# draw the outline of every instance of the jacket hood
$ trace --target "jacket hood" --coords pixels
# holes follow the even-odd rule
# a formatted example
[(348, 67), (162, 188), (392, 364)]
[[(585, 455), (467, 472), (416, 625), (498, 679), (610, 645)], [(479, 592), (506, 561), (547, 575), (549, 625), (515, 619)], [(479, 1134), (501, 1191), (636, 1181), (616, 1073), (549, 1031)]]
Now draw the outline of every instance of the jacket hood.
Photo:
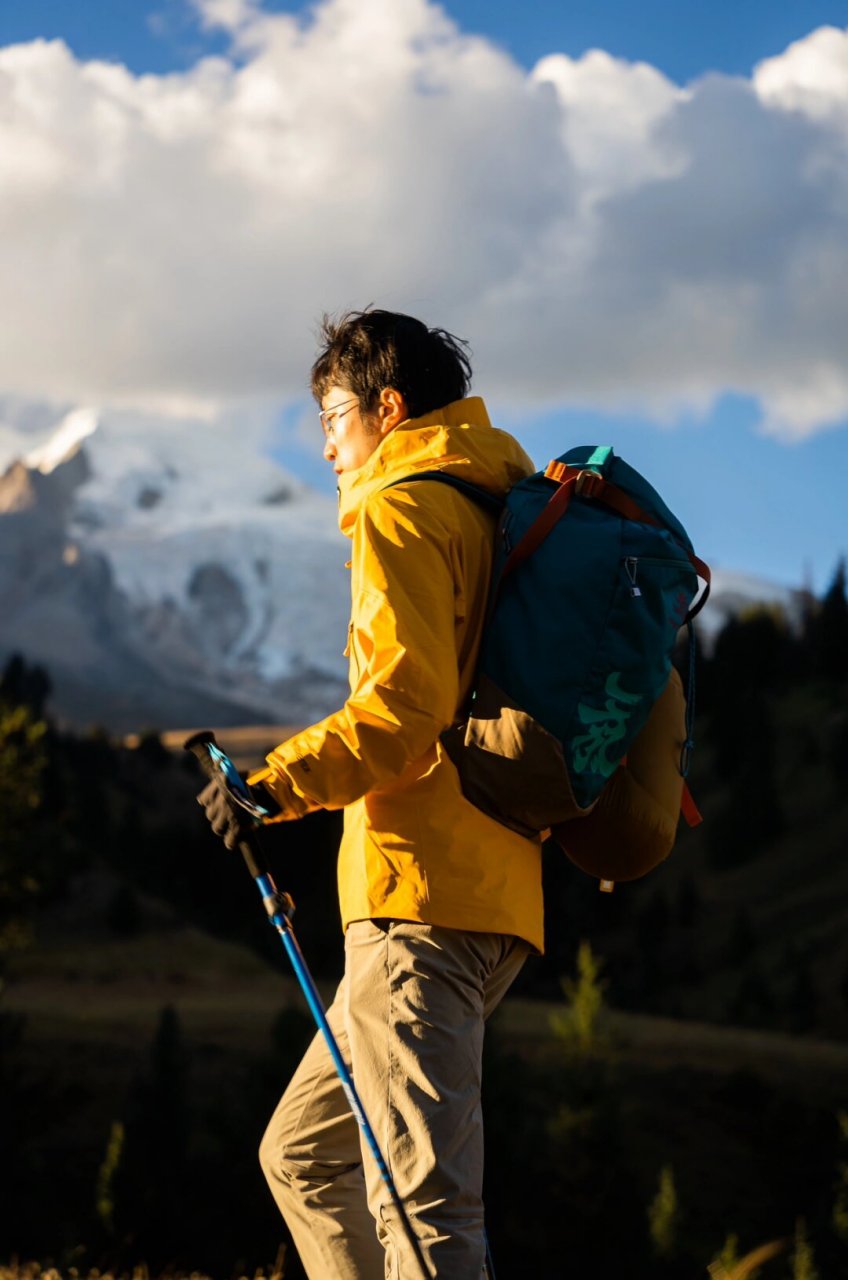
[(441, 470), (475, 484), (501, 497), (520, 479), (533, 473), (537, 469), (520, 444), (508, 433), (493, 427), (481, 397), (470, 397), (452, 403), (429, 414), (402, 422), (390, 432), (363, 466), (339, 476), (339, 527), (348, 537), (352, 535), (357, 514), (369, 496), (395, 481), (422, 471)]

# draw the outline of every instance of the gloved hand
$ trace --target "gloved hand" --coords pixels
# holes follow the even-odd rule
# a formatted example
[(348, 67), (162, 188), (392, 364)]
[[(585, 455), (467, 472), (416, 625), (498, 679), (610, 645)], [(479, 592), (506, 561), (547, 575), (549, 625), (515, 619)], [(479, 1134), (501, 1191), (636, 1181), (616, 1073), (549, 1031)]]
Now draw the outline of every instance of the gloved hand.
[[(216, 835), (222, 839), (226, 847), (233, 851), (256, 829), (257, 824), (245, 810), (235, 803), (217, 781), (211, 780), (197, 796), (197, 802), (204, 810), (205, 815)], [(269, 807), (263, 794), (261, 802), (265, 807)]]

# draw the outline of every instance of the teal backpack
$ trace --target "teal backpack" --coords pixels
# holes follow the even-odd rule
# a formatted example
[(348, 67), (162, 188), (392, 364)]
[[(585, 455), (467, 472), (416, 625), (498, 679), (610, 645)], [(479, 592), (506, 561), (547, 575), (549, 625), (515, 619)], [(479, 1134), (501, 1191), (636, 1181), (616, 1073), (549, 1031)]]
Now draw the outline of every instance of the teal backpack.
[[(690, 622), (707, 599), (710, 571), (696, 555), (685, 529), (646, 480), (606, 446), (581, 446), (568, 451), (542, 471), (515, 484), (502, 504), (489, 493), (443, 472), (422, 472), (406, 480), (434, 479), (455, 487), (482, 504), (501, 510), (489, 603), (471, 698), (459, 722), (443, 733), (442, 743), (457, 768), (464, 794), (476, 807), (527, 837), (589, 814), (670, 681), (674, 646), (681, 626), (690, 626), (690, 661), (695, 661)], [(685, 778), (692, 745), (693, 692), (691, 674), (685, 740), (678, 768)], [(694, 609), (699, 575), (707, 585)]]

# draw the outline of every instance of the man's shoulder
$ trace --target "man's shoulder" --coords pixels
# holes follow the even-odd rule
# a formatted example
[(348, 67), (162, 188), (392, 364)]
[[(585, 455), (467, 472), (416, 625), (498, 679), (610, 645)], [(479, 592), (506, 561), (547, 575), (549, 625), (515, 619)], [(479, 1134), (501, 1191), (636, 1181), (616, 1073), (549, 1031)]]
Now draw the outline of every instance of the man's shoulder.
[(439, 524), (453, 526), (465, 512), (483, 509), (495, 514), (502, 501), (502, 496), (486, 491), (483, 487), (466, 482), (454, 483), (454, 478), (437, 472), (424, 472), (399, 478), (372, 492), (363, 507), (363, 514), (367, 520), (376, 523), (396, 521)]
[(377, 551), (380, 557), (393, 555), (393, 551), (400, 550), (404, 557), (427, 552), (427, 548), (444, 548), (449, 544), (459, 547), (470, 537), (488, 536), (494, 529), (496, 514), (487, 511), (452, 486), (414, 476), (372, 492), (360, 511), (355, 541), (362, 553), (367, 548)]

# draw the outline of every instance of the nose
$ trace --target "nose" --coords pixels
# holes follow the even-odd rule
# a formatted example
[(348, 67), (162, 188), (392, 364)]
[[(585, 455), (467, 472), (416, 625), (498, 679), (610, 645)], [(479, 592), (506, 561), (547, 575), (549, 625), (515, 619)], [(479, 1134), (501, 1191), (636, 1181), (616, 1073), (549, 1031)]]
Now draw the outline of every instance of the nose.
[(334, 460), (336, 456), (336, 449), (335, 444), (331, 436), (329, 436), (325, 439), (323, 451), (323, 457), (326, 461), (330, 462)]

